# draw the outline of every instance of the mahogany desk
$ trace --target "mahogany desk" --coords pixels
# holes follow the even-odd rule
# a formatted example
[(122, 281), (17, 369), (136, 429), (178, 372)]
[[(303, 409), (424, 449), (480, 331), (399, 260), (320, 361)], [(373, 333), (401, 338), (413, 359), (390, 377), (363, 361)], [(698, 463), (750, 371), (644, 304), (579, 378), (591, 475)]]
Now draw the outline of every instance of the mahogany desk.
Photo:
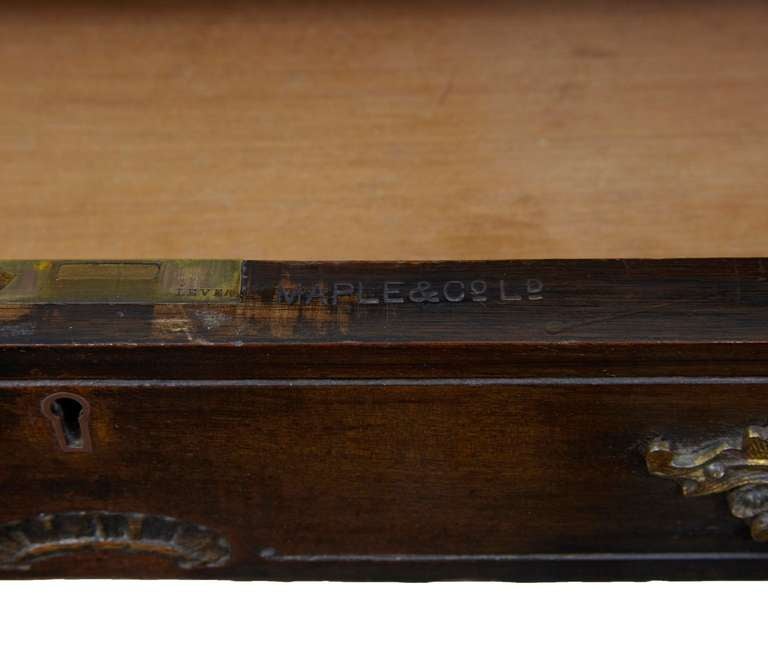
[[(4, 577), (149, 576), (217, 578), (749, 578), (766, 576), (761, 516), (766, 336), (763, 261), (768, 244), (768, 42), (763, 2), (341, 2), (142, 2), (118, 7), (106, 1), (12, 2), (0, 6), (0, 259), (44, 259), (48, 265), (0, 264), (0, 432)], [(53, 259), (143, 259), (134, 267), (100, 266), (95, 288), (89, 264), (55, 264)], [(204, 270), (154, 259), (261, 259)], [(442, 265), (284, 263), (290, 261), (453, 261)], [(30, 270), (37, 279), (19, 292), (18, 278)], [(581, 259), (525, 263), (506, 259)]]

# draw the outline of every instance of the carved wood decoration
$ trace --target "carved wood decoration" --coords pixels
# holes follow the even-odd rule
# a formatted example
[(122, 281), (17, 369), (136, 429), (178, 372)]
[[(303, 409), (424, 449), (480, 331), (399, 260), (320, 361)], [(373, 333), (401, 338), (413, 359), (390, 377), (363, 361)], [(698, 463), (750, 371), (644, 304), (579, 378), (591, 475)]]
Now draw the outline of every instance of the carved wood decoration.
[(685, 496), (700, 496), (719, 493), (728, 493), (728, 500), (731, 512), (735, 517), (745, 520), (750, 526), (753, 539), (762, 542), (768, 541), (768, 427), (751, 426), (741, 438), (724, 438), (694, 448), (674, 448), (667, 441), (656, 441), (650, 448), (646, 456), (648, 468), (652, 474), (673, 479), (681, 485)]
[(73, 553), (89, 551), (118, 551), (132, 553), (148, 553), (175, 559), (180, 568), (187, 569), (219, 567), (227, 563), (230, 557), (230, 545), (223, 536), (207, 528), (165, 516), (135, 513), (91, 512), (78, 511), (52, 514), (41, 514), (25, 520), (0, 526), (0, 570), (28, 570), (34, 562)]

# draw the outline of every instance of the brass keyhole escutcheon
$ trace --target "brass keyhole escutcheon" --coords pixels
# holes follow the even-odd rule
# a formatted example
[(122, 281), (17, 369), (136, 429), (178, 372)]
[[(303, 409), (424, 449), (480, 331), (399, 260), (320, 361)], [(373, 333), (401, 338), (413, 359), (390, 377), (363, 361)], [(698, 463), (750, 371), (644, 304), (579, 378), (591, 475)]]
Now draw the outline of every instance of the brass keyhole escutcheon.
[(76, 394), (62, 392), (48, 396), (41, 403), (42, 412), (49, 421), (60, 449), (65, 452), (92, 452), (92, 447), (90, 428), (90, 421), (91, 407), (87, 400)]

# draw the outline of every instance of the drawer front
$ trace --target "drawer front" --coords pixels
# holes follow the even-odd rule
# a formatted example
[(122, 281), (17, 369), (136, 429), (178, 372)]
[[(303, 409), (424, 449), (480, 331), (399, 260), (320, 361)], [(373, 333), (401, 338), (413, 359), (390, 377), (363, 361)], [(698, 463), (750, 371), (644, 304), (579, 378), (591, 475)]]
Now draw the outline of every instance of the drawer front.
[[(3, 496), (0, 564), (3, 577), (122, 576), (221, 578), (426, 578), (459, 577), (526, 578), (532, 573), (569, 576), (556, 565), (597, 563), (661, 564), (676, 560), (709, 564), (717, 557), (749, 567), (749, 575), (763, 571), (764, 546), (750, 538), (748, 525), (730, 515), (725, 496), (685, 497), (674, 481), (650, 474), (644, 456), (658, 438), (682, 448), (729, 438), (766, 421), (768, 385), (759, 380), (594, 379), (488, 380), (211, 381), (165, 382), (118, 381), (5, 383), (0, 391), (0, 474)], [(621, 577), (605, 570), (596, 576)]]

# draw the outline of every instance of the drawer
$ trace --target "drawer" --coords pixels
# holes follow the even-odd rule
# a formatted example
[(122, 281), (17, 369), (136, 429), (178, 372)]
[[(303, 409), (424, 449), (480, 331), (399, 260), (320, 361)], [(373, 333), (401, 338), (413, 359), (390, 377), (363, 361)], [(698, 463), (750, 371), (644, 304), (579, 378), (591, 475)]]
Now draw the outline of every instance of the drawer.
[[(728, 514), (725, 497), (684, 498), (674, 482), (649, 475), (643, 455), (657, 437), (685, 446), (727, 436), (764, 421), (768, 383), (649, 380), (624, 381), (608, 379), (544, 381), (489, 379), (463, 383), (435, 380), (274, 381), (256, 386), (241, 382), (155, 384), (98, 382), (86, 387), (68, 384), (4, 387), (0, 395), (3, 420), (4, 566), (7, 576), (152, 576), (238, 578), (331, 577), (349, 573), (396, 575), (525, 577), (527, 563), (568, 559), (605, 560), (743, 553), (752, 558), (763, 556), (744, 523)], [(50, 395), (87, 402), (89, 451), (65, 446), (41, 408)], [(37, 546), (18, 549), (17, 532), (29, 527), (26, 540)], [(98, 531), (95, 513), (107, 515)]]

